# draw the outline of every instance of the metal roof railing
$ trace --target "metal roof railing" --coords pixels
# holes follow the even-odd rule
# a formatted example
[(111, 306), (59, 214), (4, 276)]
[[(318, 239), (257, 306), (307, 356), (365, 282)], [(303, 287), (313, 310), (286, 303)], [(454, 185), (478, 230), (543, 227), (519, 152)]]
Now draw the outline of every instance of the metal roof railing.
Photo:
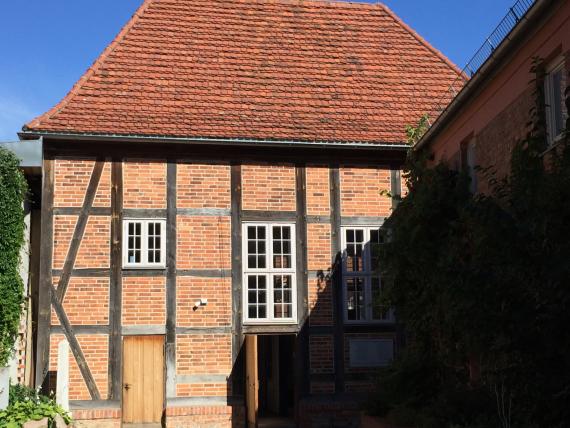
[(480, 47), (462, 70), (460, 75), (453, 81), (444, 95), (437, 101), (435, 107), (428, 112), (428, 119), (430, 127), (444, 111), (462, 89), (466, 83), (485, 63), (491, 56), (501, 43), (505, 40), (534, 4), (537, 0), (517, 0), (515, 4), (509, 8), (508, 12), (493, 31), (486, 39), (482, 46)]

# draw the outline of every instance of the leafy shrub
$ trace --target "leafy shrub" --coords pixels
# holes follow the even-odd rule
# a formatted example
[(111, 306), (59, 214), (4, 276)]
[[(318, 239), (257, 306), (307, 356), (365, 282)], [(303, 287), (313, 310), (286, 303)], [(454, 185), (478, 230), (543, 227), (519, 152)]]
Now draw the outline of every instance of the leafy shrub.
[(26, 421), (36, 421), (48, 417), (48, 426), (54, 426), (54, 418), (59, 414), (68, 425), (71, 421), (71, 418), (67, 412), (57, 404), (53, 398), (41, 395), (36, 390), (20, 385), (11, 385), (9, 394), (10, 398), (8, 408), (0, 412), (0, 426), (7, 428), (20, 428)]
[[(450, 169), (446, 164), (428, 165), (429, 153), (411, 152), (407, 165), (406, 178), (409, 192), (388, 220), (390, 239), (383, 247), (381, 268), (386, 288), (385, 304), (395, 307), (398, 319), (405, 326), (407, 349), (381, 377), (373, 410), (406, 426), (422, 428), (490, 427), (558, 428), (567, 427), (570, 420), (570, 336), (567, 329), (570, 324), (570, 262), (570, 134), (566, 131), (563, 139), (548, 152), (540, 97), (531, 113), (531, 131), (513, 148), (509, 176), (498, 180), (490, 170), (479, 170), (489, 181), (490, 192), (472, 196), (467, 175)], [(417, 140), (419, 134), (407, 130), (411, 141)], [(537, 78), (537, 94), (543, 89)], [(570, 96), (565, 103), (570, 108)]]
[(27, 191), (27, 185), (24, 177), (19, 168), (19, 161), (12, 153), (0, 147), (0, 284), (0, 339), (0, 367), (4, 367), (9, 359), (17, 337), (24, 295), (23, 283), (19, 274), (20, 251), (24, 240), (24, 217), (23, 204)]

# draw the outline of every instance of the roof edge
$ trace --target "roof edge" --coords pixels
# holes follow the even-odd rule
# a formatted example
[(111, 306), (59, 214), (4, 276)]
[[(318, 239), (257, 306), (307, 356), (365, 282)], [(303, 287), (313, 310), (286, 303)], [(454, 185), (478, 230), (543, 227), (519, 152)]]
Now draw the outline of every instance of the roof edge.
[(407, 24), (394, 12), (386, 5), (383, 3), (378, 3), (381, 8), (398, 24), (402, 27), (419, 42), (438, 57), (455, 72), (460, 76), (464, 74), (460, 68), (455, 64), (439, 50), (431, 44), (411, 27)]
[(23, 126), (22, 130), (38, 127), (44, 119), (54, 115), (60, 110), (64, 108), (77, 93), (84, 83), (90, 79), (101, 66), (107, 58), (116, 48), (129, 32), (136, 23), (142, 16), (154, 0), (145, 0), (124, 26), (113, 40), (97, 58), (81, 77), (73, 86), (64, 98), (59, 101), (56, 105), (46, 112), (35, 118)]
[(525, 41), (529, 35), (528, 29), (534, 24), (544, 18), (544, 17), (553, 5), (561, 0), (537, 0), (530, 10), (524, 16), (521, 21), (501, 43), (493, 52), (483, 65), (471, 78), (437, 118), (433, 124), (418, 142), (413, 147), (414, 150), (419, 150), (425, 146), (429, 146), (432, 142), (448, 125), (455, 117), (458, 112), (465, 103), (469, 103), (478, 92), (486, 83), (488, 78), (499, 71), (504, 66), (504, 62), (512, 53), (511, 48), (516, 45)]
[(307, 148), (308, 147), (342, 148), (349, 149), (363, 149), (370, 150), (374, 149), (397, 150), (402, 150), (406, 151), (411, 148), (408, 144), (400, 142), (395, 142), (391, 143), (385, 142), (341, 141), (324, 141), (263, 139), (239, 138), (189, 137), (180, 137), (161, 135), (135, 135), (73, 132), (63, 133), (59, 132), (26, 130), (18, 134), (21, 139), (30, 138), (46, 138), (50, 137), (65, 140), (90, 140), (97, 139), (101, 141), (117, 141), (133, 143), (138, 142), (152, 142), (207, 145), (224, 144), (233, 144), (243, 146), (270, 147), (278, 146)]

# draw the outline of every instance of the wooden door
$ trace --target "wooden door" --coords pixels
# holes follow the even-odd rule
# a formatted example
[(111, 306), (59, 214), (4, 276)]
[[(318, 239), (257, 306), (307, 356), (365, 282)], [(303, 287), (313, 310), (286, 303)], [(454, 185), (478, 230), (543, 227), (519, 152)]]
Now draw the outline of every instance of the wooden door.
[(164, 336), (130, 336), (123, 339), (123, 389), (122, 414), (124, 423), (160, 423), (164, 405)]
[(247, 420), (248, 428), (257, 428), (258, 405), (259, 407), (258, 398), (259, 383), (258, 372), (258, 349), (257, 336), (253, 335), (245, 335), (246, 357), (246, 396)]

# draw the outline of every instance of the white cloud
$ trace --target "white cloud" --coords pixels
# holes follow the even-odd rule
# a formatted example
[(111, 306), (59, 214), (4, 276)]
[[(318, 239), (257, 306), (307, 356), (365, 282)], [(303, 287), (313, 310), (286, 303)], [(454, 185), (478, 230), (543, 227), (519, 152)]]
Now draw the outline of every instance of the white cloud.
[(0, 141), (18, 140), (17, 132), (19, 132), (24, 124), (35, 118), (38, 114), (30, 108), (23, 102), (17, 99), (11, 98), (0, 97)]

